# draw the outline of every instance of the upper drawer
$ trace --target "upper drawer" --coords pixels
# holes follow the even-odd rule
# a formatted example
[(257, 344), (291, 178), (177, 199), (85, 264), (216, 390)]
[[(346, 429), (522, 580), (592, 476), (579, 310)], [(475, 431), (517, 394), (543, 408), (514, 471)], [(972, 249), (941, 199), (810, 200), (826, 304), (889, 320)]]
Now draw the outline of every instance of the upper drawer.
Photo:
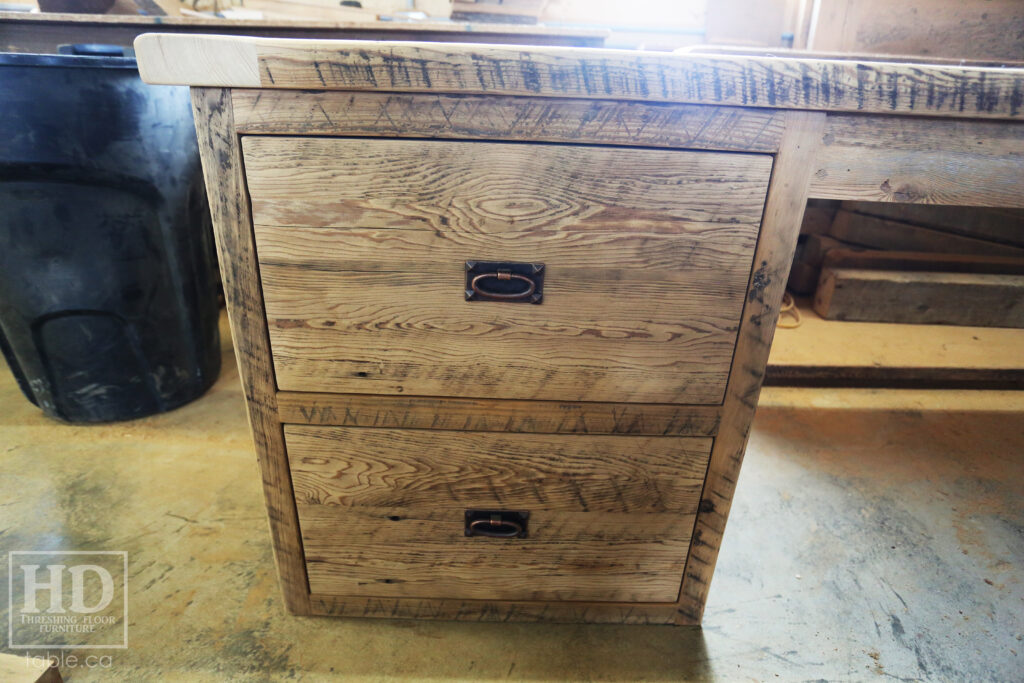
[[(559, 145), (368, 139), (244, 137), (243, 150), (277, 383), (281, 390), (661, 403), (719, 403), (724, 394), (770, 173), (770, 155)], [(466, 261), (544, 263), (543, 304), (465, 300)]]

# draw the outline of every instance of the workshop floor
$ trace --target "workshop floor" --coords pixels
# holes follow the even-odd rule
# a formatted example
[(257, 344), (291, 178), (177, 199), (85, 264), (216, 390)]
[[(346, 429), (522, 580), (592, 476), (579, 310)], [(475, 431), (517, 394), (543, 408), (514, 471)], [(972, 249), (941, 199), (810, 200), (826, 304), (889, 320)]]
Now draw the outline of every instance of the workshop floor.
[(112, 651), (109, 668), (64, 667), (69, 681), (375, 680), (861, 680), (878, 677), (906, 680), (1022, 680), (1024, 658), (1024, 397), (1010, 392), (943, 392), (766, 390), (754, 429), (702, 628), (495, 624), (295, 618), (282, 613), (259, 485), (233, 357), (225, 344), (224, 372), (205, 397), (167, 415), (126, 423), (88, 427), (66, 426), (46, 419), (22, 397), (7, 370), (0, 371), (0, 550), (127, 550), (129, 561), (129, 649)]

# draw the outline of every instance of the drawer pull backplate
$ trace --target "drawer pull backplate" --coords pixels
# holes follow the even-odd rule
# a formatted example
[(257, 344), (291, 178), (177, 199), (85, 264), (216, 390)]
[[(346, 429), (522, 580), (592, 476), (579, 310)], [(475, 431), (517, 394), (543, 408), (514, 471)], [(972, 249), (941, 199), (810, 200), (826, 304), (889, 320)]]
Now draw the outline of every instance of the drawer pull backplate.
[(540, 304), (543, 299), (544, 264), (530, 263), (467, 261), (465, 265), (466, 275), (465, 297), (467, 301), (499, 301), (515, 303), (527, 303)]

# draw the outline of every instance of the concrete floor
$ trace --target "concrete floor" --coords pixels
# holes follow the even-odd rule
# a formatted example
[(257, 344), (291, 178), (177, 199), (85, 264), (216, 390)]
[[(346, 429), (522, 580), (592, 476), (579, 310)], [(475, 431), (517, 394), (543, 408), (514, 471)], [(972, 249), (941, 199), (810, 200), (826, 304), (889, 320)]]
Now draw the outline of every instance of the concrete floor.
[(129, 554), (129, 649), (112, 651), (109, 668), (63, 668), (68, 681), (449, 680), (866, 680), (874, 677), (941, 681), (1024, 680), (1024, 399), (1011, 392), (848, 392), (767, 390), (763, 397), (702, 628), (489, 624), (297, 618), (283, 614), (234, 359), (226, 346), (223, 376), (205, 397), (170, 414), (128, 423), (76, 428), (51, 422), (23, 399), (6, 369), (0, 373), (0, 550), (126, 550)]

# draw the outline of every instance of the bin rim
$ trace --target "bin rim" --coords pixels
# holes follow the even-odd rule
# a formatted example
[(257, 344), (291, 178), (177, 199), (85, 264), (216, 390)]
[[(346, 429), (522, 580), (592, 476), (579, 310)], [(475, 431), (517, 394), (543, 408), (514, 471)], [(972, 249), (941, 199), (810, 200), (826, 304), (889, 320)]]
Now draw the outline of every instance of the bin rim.
[(132, 57), (56, 54), (0, 52), (0, 66), (21, 66), (44, 67), (73, 68), (124, 69), (138, 70), (136, 58)]

